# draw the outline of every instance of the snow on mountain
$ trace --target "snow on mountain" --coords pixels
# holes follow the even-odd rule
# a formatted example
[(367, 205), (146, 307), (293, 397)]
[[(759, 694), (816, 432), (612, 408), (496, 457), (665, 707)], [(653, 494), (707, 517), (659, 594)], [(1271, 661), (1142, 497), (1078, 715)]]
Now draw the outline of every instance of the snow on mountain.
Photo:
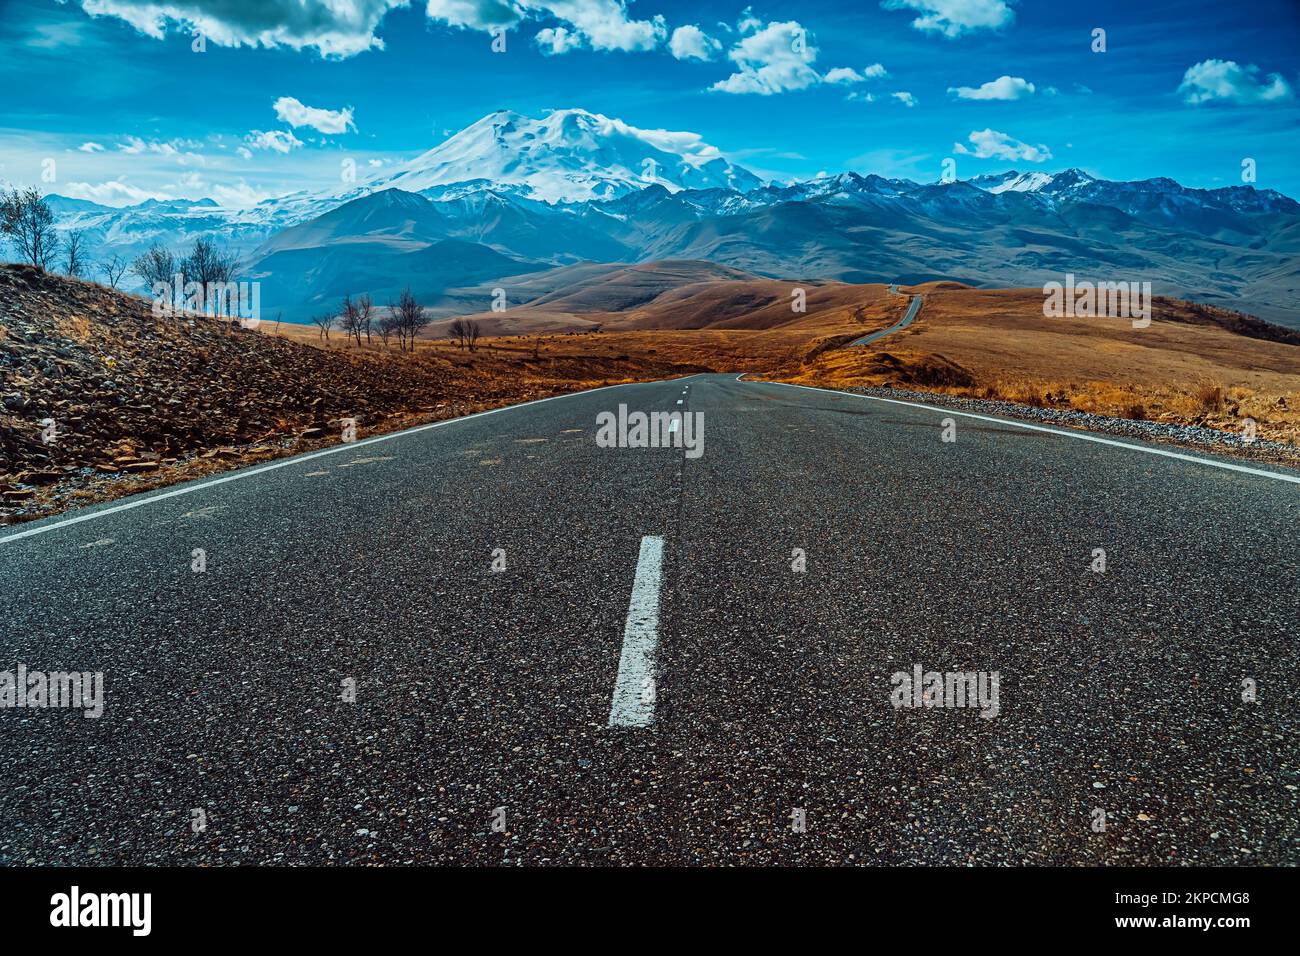
[(1010, 191), (1015, 192), (1034, 192), (1051, 181), (1052, 177), (1048, 174), (1040, 172), (1032, 172), (1015, 177), (1016, 178), (988, 189), (989, 193), (998, 193)]
[(763, 183), (751, 173), (726, 161), (717, 150), (694, 133), (638, 129), (619, 120), (578, 109), (556, 110), (537, 120), (506, 109), (489, 115), (369, 185), (374, 189), (394, 187), (414, 192), (472, 180), (486, 180), (498, 185), (522, 186), (526, 197), (551, 202), (570, 202), (617, 198), (656, 182), (670, 191), (722, 187), (745, 193)]
[[(704, 259), (769, 275), (802, 275), (857, 281), (912, 273), (1034, 281), (1046, 271), (1067, 271), (1096, 244), (1121, 236), (1128, 245), (1107, 253), (1112, 261), (1179, 254), (1169, 269), (1219, 270), (1224, 296), (1260, 277), (1287, 277), (1300, 239), (1300, 205), (1276, 192), (1241, 185), (1213, 190), (1188, 188), (1168, 179), (1113, 183), (1074, 169), (1052, 173), (1013, 171), (953, 182), (927, 184), (848, 172), (797, 182), (766, 184), (691, 133), (641, 129), (585, 110), (568, 109), (533, 118), (509, 111), (492, 113), (422, 154), (369, 180), (273, 198), (246, 209), (224, 209), (209, 199), (150, 201), (119, 209), (51, 195), (58, 229), (83, 229), (92, 262), (117, 254), (131, 259), (156, 241), (178, 252), (203, 235), (228, 247), (282, 301), (286, 315), (315, 308), (343, 288), (386, 294), (414, 269), (431, 295), (499, 268), (516, 273), (579, 262), (633, 262), (654, 259)], [(1224, 244), (1246, 244), (1257, 254), (1230, 275), (1220, 254)], [(1059, 247), (1035, 240), (1062, 228), (1073, 223)], [(430, 262), (458, 250), (443, 269)], [(460, 277), (453, 264), (478, 263)], [(1131, 244), (1150, 240), (1151, 246), (1135, 254)], [(942, 233), (944, 245), (925, 245)]]
[(1005, 173), (979, 176), (968, 181), (976, 187), (993, 194), (1008, 192), (1060, 192), (1066, 189), (1082, 187), (1096, 180), (1079, 169), (1070, 169), (1060, 173), (1052, 174), (1036, 171), (1021, 173), (1014, 170)]

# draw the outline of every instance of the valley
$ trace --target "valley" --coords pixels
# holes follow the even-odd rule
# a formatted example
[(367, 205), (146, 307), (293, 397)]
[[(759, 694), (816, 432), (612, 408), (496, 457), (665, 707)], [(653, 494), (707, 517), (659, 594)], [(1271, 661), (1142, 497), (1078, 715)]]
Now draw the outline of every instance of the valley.
[(265, 315), (301, 324), (345, 294), (368, 294), (383, 304), (408, 285), (436, 317), (481, 311), (497, 287), (521, 302), (525, 293), (588, 263), (638, 264), (676, 260), (703, 261), (759, 279), (854, 283), (953, 281), (981, 288), (1039, 287), (1072, 273), (1090, 281), (1150, 282), (1154, 293), (1245, 312), (1300, 329), (1300, 204), (1274, 190), (1242, 186), (1196, 190), (1167, 178), (1115, 183), (1074, 168), (1055, 173), (1006, 173), (930, 183), (845, 172), (803, 181), (766, 183), (690, 135), (640, 129), (597, 113), (568, 108), (534, 119), (508, 110), (491, 113), (399, 167), (337, 190), (292, 193), (243, 208), (174, 200), (114, 208), (53, 195), (50, 199), (59, 230), (81, 232), (96, 256), (136, 256), (157, 242), (177, 249), (203, 236), (228, 245), (240, 255), (243, 277), (262, 284)]

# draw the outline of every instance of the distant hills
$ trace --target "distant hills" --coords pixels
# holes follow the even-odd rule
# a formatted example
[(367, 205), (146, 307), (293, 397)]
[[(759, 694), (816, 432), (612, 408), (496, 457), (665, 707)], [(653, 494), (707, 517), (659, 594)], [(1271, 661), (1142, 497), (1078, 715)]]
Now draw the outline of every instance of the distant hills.
[(216, 236), (244, 253), (247, 277), (261, 280), (263, 310), (300, 322), (349, 293), (369, 292), (380, 304), (407, 283), (442, 315), (484, 311), (493, 287), (505, 288), (511, 305), (527, 299), (521, 278), (584, 262), (621, 264), (694, 259), (772, 279), (910, 283), (948, 279), (978, 286), (1039, 286), (1068, 272), (1082, 279), (1152, 282), (1154, 292), (1237, 309), (1300, 329), (1300, 204), (1274, 191), (1244, 185), (1210, 190), (1188, 188), (1166, 178), (1121, 183), (1095, 178), (1080, 170), (1017, 172), (929, 184), (848, 173), (789, 184), (766, 184), (691, 134), (641, 130), (583, 110), (560, 110), (537, 121), (506, 110), (491, 114), (417, 158), (335, 194), (296, 194), (243, 210), (224, 210), (210, 202), (154, 201), (118, 210), (60, 197), (51, 199), (61, 228), (82, 228), (99, 253), (114, 250), (133, 255), (155, 240), (178, 247), (198, 235)]

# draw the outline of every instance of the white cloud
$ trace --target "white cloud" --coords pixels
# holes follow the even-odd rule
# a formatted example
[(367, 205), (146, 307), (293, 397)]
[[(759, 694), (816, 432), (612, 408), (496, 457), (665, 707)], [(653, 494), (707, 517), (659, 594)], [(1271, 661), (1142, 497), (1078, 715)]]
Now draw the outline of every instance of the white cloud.
[(211, 196), (221, 207), (234, 208), (247, 208), (272, 197), (274, 193), (266, 192), (249, 185), (241, 178), (236, 186), (229, 186), (217, 184), (212, 187)]
[(721, 50), (721, 43), (703, 32), (698, 26), (684, 25), (674, 30), (669, 41), (669, 50), (674, 58), (681, 60), (691, 59), (709, 61)]
[(721, 153), (716, 147), (704, 142), (700, 134), (688, 131), (673, 131), (660, 128), (651, 129), (634, 127), (620, 120), (600, 116), (600, 120), (607, 125), (607, 130), (617, 134), (646, 141), (663, 152), (681, 154), (692, 166), (699, 166), (721, 157)]
[(729, 93), (753, 93), (764, 95), (807, 88), (821, 82), (821, 77), (810, 64), (815, 61), (818, 52), (811, 38), (797, 21), (767, 23), (762, 29), (750, 32), (729, 51), (728, 56), (739, 68), (737, 72), (711, 86), (711, 90)]
[(740, 40), (726, 55), (741, 69), (709, 87), (720, 92), (752, 92), (765, 96), (789, 90), (798, 90), (815, 85), (822, 79), (811, 65), (818, 52), (807, 32), (796, 20), (770, 24)]
[(849, 67), (839, 67), (830, 69), (822, 78), (825, 83), (833, 85), (850, 85), (888, 76), (887, 70), (880, 63), (875, 63), (864, 68), (861, 72)]
[(70, 182), (60, 189), (60, 193), (70, 198), (87, 200), (108, 206), (119, 206), (133, 205), (149, 199), (167, 200), (175, 197), (163, 192), (143, 190), (120, 180), (113, 180), (95, 184), (84, 182)]
[(89, 15), (117, 17), (152, 38), (162, 39), (169, 30), (186, 33), (197, 28), (211, 44), (228, 47), (255, 46), (298, 49), (315, 48), (324, 56), (348, 57), (384, 45), (374, 32), (390, 9), (407, 6), (410, 0), (81, 0), (81, 5)]
[(761, 20), (753, 14), (752, 7), (747, 6), (741, 13), (737, 25), (737, 30), (742, 34), (758, 31), (762, 28), (763, 24)]
[(840, 67), (829, 70), (823, 78), (825, 83), (833, 85), (850, 85), (865, 82), (865, 77), (853, 68), (845, 67)]
[(545, 28), (538, 32), (534, 39), (540, 50), (547, 55), (558, 55), (568, 52), (573, 49), (580, 49), (586, 44), (582, 34), (571, 31), (562, 26), (553, 28)]
[(900, 102), (905, 106), (910, 108), (915, 106), (917, 101), (913, 94), (907, 91), (892, 92), (890, 96)]
[(104, 151), (104, 147), (100, 144), (92, 141), (88, 141), (79, 146), (77, 150), (88, 153), (100, 152)]
[(977, 87), (948, 87), (948, 93), (956, 95), (958, 99), (977, 100), (999, 100), (1006, 101), (1022, 99), (1033, 95), (1036, 89), (1034, 84), (1019, 77), (1004, 75)]
[(247, 147), (239, 146), (236, 151), (240, 157), (247, 160), (252, 158), (253, 154)]
[(979, 29), (998, 29), (1013, 23), (1015, 15), (1007, 0), (883, 0), (881, 7), (887, 10), (914, 10), (921, 14), (910, 24), (916, 29), (927, 32), (937, 32), (951, 39)]
[(1021, 160), (1038, 163), (1051, 159), (1052, 154), (1046, 145), (1032, 146), (1001, 132), (987, 129), (971, 132), (968, 138), (975, 148), (970, 149), (960, 143), (954, 144), (954, 152), (983, 159), (995, 158), (1014, 161)]
[(511, 27), (519, 23), (527, 13), (526, 4), (514, 0), (428, 0), (425, 13), (429, 19), (444, 22), (452, 26), (486, 30), (496, 27)]
[(874, 94), (867, 92), (855, 91), (850, 93), (845, 97), (846, 101), (858, 101), (870, 103), (875, 101), (876, 98)]
[(253, 149), (266, 150), (286, 154), (303, 145), (301, 141), (296, 138), (292, 132), (279, 130), (267, 131), (252, 130), (245, 138), (245, 142)]
[(1280, 74), (1270, 74), (1261, 82), (1258, 67), (1252, 64), (1244, 66), (1230, 60), (1209, 59), (1198, 63), (1187, 69), (1178, 90), (1188, 104), (1199, 104), (1214, 101), (1224, 101), (1239, 104), (1248, 104), (1288, 100), (1293, 97), (1293, 91)]
[(309, 107), (293, 97), (281, 97), (273, 104), (277, 119), (288, 123), (296, 129), (303, 126), (311, 127), (322, 133), (331, 134), (345, 133), (350, 129), (355, 132), (357, 128), (353, 120), (353, 107), (348, 107), (339, 111)]
[(552, 0), (542, 3), (534, 3), (529, 0), (525, 5), (539, 12), (544, 12), (573, 25), (577, 32), (583, 35), (593, 50), (602, 51), (642, 51), (655, 49), (667, 36), (667, 28), (662, 15), (649, 20), (628, 20), (626, 5), (620, 0)]
[[(655, 49), (667, 37), (667, 28), (662, 15), (646, 20), (629, 19), (625, 0), (427, 0), (426, 13), (429, 19), (452, 26), (483, 30), (499, 27), (512, 27), (527, 18), (553, 17), (568, 26), (543, 29), (536, 37), (539, 46), (551, 53), (559, 53), (581, 47), (602, 51), (642, 51)], [(556, 33), (564, 30), (564, 37), (557, 40)]]
[(819, 52), (812, 37), (802, 25), (795, 21), (761, 23), (753, 18), (750, 8), (742, 12), (736, 31), (741, 37), (726, 55), (739, 68), (726, 79), (715, 82), (709, 89), (717, 92), (767, 95), (808, 88), (822, 84), (839, 85), (852, 85), (888, 74), (880, 63), (870, 65), (860, 72), (850, 67), (834, 67), (823, 76), (813, 67)]
[[(117, 144), (117, 151), (130, 155), (138, 155), (149, 153), (176, 160), (180, 165), (205, 165), (205, 157), (191, 150), (201, 144), (191, 140), (175, 139), (168, 141), (145, 141), (135, 136), (127, 136), (125, 141)], [(82, 146), (83, 151), (93, 152), (93, 150), (85, 150)]]

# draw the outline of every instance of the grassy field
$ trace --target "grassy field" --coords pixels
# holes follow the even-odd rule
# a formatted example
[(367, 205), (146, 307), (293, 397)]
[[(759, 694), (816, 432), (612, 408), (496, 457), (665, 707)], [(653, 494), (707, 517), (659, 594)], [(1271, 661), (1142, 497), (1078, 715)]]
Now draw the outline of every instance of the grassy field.
[[(808, 314), (792, 316), (785, 296), (789, 283), (763, 289), (769, 301), (752, 310), (706, 316), (707, 328), (685, 328), (680, 299), (621, 314), (600, 314), (606, 330), (509, 335), (484, 339), (472, 355), (438, 338), (419, 341), (417, 354), (487, 378), (515, 374), (585, 385), (618, 381), (628, 362), (750, 373), (783, 381), (830, 387), (885, 385), (1085, 411), (1098, 414), (1239, 430), (1246, 416), (1256, 420), (1260, 437), (1300, 444), (1300, 345), (1240, 334), (1234, 314), (1159, 298), (1149, 328), (1134, 328), (1128, 319), (1043, 317), (1040, 289), (976, 290), (949, 283), (929, 284), (889, 295), (884, 286), (829, 285), (810, 298)], [(864, 347), (848, 347), (849, 340), (896, 323), (906, 309), (908, 292), (925, 296), (921, 314), (909, 328)], [(358, 349), (335, 333), (326, 344), (313, 328), (284, 326), (279, 333), (332, 350), (390, 353), (406, 362), (412, 359), (376, 344)], [(711, 301), (697, 293), (688, 300), (697, 308)]]

